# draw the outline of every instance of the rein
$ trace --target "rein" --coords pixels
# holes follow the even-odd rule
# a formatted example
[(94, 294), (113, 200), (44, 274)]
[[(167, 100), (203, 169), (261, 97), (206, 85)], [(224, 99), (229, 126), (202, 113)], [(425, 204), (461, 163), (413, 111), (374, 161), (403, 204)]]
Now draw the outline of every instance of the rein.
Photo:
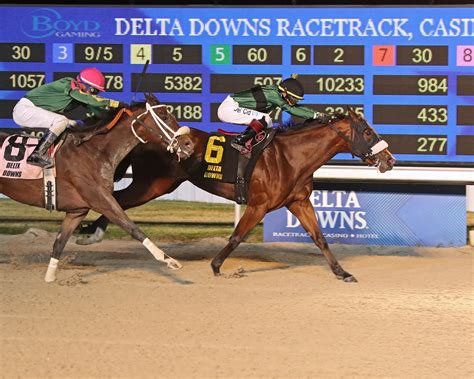
[(93, 137), (100, 134), (105, 134), (109, 132), (118, 122), (124, 113), (131, 117), (133, 115), (132, 111), (126, 108), (121, 108), (114, 117), (105, 127), (106, 128), (99, 128), (84, 137), (75, 140), (74, 143), (77, 147), (83, 143), (88, 141)]
[[(143, 116), (150, 113), (156, 125), (161, 131), (166, 138), (165, 139), (168, 143), (167, 150), (171, 153), (178, 153), (182, 152), (188, 155), (187, 153), (182, 151), (178, 144), (177, 137), (185, 134), (189, 133), (189, 128), (185, 127), (180, 127), (176, 132), (170, 127), (156, 114), (155, 109), (158, 108), (166, 107), (165, 103), (152, 106), (147, 102), (146, 105), (146, 111), (137, 116), (131, 123), (131, 128), (133, 133), (138, 140), (142, 143), (146, 143), (149, 142), (144, 140), (138, 136), (134, 128), (134, 123), (137, 122), (145, 126), (140, 119)], [(179, 154), (178, 157), (179, 160)]]
[[(133, 118), (130, 127), (134, 135), (140, 142), (144, 144), (148, 142), (138, 135), (134, 127), (136, 122), (145, 128), (150, 129), (140, 118), (150, 113), (156, 125), (161, 131), (168, 143), (167, 150), (171, 153), (177, 153), (179, 162), (180, 158), (179, 153), (183, 153), (184, 155), (189, 156), (189, 154), (181, 149), (178, 142), (177, 137), (190, 133), (188, 127), (180, 127), (176, 132), (170, 127), (156, 114), (155, 109), (167, 106), (164, 104), (160, 104), (152, 106), (147, 102), (146, 105), (146, 111), (141, 113), (137, 117), (133, 117), (133, 112), (129, 109), (125, 108), (120, 109), (115, 116), (106, 126), (95, 131), (82, 138), (74, 140), (75, 145), (79, 145), (90, 140), (95, 135), (108, 133), (118, 122), (124, 113)], [(160, 139), (164, 137), (160, 135)]]

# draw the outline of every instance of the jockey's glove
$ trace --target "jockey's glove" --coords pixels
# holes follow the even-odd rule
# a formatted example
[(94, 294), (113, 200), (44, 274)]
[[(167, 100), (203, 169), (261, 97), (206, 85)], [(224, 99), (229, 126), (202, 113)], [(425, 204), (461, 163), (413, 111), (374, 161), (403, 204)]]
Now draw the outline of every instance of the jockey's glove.
[(114, 100), (110, 100), (109, 103), (109, 107), (111, 108), (115, 108), (119, 109), (124, 108), (128, 108), (130, 107), (128, 103), (120, 101)]
[(75, 128), (79, 128), (84, 126), (85, 124), (83, 120), (69, 120), (69, 125)]
[(332, 115), (330, 115), (320, 112), (314, 112), (314, 114), (313, 119), (314, 119), (323, 124), (327, 124), (334, 120), (336, 118)]

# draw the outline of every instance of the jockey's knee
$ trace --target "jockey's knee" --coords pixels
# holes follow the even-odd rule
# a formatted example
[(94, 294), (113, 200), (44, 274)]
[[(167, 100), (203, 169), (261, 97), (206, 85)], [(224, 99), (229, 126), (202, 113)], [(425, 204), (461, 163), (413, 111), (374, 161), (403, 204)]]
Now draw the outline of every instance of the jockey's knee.
[(231, 114), (231, 112), (229, 112), (227, 104), (223, 103), (218, 107), (217, 113), (219, 120), (223, 122), (227, 122), (231, 123), (232, 121), (231, 117), (229, 117)]

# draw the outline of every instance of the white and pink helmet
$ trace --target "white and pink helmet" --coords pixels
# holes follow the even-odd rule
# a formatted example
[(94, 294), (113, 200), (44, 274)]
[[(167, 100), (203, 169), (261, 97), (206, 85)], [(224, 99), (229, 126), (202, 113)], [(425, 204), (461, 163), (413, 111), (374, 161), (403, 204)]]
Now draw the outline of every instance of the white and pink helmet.
[[(101, 92), (105, 91), (105, 79), (102, 73), (96, 68), (86, 68), (82, 70), (76, 78), (79, 83), (84, 85), (87, 87), (93, 88), (98, 91)], [(95, 92), (94, 90), (89, 92)]]

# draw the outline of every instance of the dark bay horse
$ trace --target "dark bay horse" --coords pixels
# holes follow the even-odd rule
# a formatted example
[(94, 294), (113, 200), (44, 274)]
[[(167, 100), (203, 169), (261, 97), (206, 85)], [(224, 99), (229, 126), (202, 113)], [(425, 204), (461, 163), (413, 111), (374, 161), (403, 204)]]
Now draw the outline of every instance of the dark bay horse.
[[(395, 161), (386, 144), (364, 119), (349, 109), (347, 116), (341, 116), (340, 120), (328, 125), (320, 125), (310, 122), (285, 132), (278, 133), (271, 144), (265, 149), (257, 163), (249, 184), (248, 204), (241, 219), (223, 250), (212, 261), (211, 266), (215, 275), (219, 275), (223, 262), (245, 237), (261, 220), (267, 212), (286, 206), (299, 220), (323, 254), (336, 277), (347, 282), (356, 281), (355, 277), (343, 269), (332, 254), (318, 224), (313, 207), (309, 199), (312, 192), (313, 173), (338, 153), (351, 153), (360, 158), (369, 165), (377, 166), (378, 170), (383, 173), (393, 168)], [(119, 204), (125, 209), (143, 204), (154, 198), (173, 191), (185, 180), (189, 180), (195, 185), (209, 192), (231, 200), (235, 200), (235, 189), (234, 184), (218, 182), (202, 178), (200, 167), (203, 157), (203, 149), (210, 134), (191, 128), (190, 136), (195, 146), (195, 153), (191, 158), (179, 163), (169, 158), (162, 148), (150, 144), (138, 146), (122, 163), (118, 177), (125, 172), (126, 167), (131, 164), (133, 171), (133, 183), (126, 189), (113, 193)], [(107, 225), (107, 219), (102, 216), (89, 228), (88, 232), (95, 232), (94, 236), (86, 238), (82, 243), (93, 243), (101, 239)], [(147, 163), (152, 160), (158, 163), (151, 170)]]
[[(167, 159), (187, 158), (192, 154), (194, 145), (188, 135), (189, 129), (180, 127), (173, 115), (168, 112), (166, 105), (161, 105), (154, 96), (149, 95), (146, 103), (135, 104), (132, 110), (118, 111), (122, 113), (116, 125), (109, 129), (105, 125), (96, 130), (102, 133), (70, 132), (56, 155), (57, 210), (67, 212), (54, 244), (50, 262), (45, 278), (47, 282), (55, 281), (55, 273), (60, 256), (70, 236), (91, 209), (104, 215), (110, 220), (122, 228), (135, 239), (141, 242), (153, 255), (156, 259), (165, 262), (171, 268), (180, 268), (180, 263), (168, 256), (147, 238), (145, 234), (131, 221), (113, 196), (114, 174), (118, 165), (139, 142), (147, 142), (166, 151)], [(43, 179), (29, 180), (10, 178), (0, 178), (0, 192), (19, 202), (44, 208)], [(9, 136), (0, 135), (0, 145)], [(178, 158), (170, 154), (167, 149), (178, 154)]]

